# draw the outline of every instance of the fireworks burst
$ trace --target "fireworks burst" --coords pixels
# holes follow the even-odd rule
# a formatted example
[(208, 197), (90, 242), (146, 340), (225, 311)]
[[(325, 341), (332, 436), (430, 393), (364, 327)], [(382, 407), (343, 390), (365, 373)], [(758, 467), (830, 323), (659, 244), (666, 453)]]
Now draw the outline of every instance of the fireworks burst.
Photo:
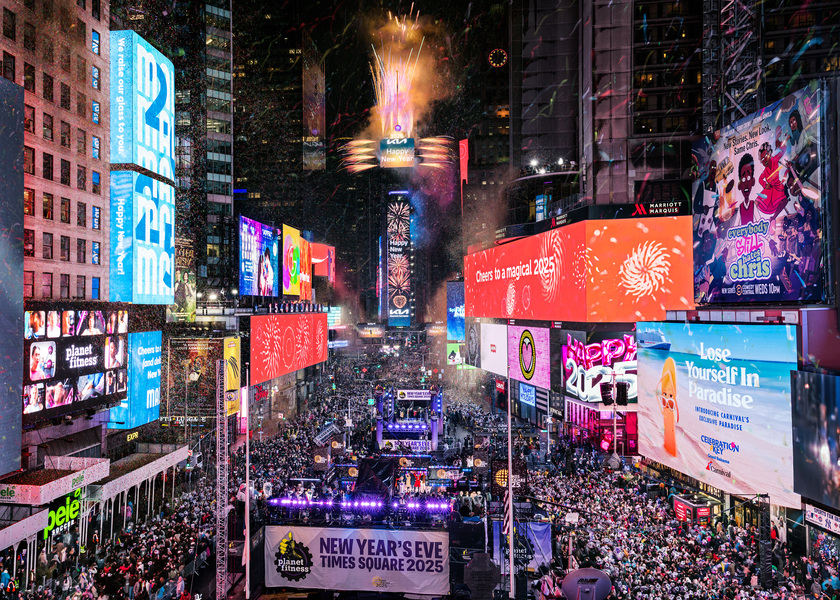
[(628, 293), (639, 298), (655, 294), (669, 277), (670, 266), (669, 255), (664, 246), (657, 242), (644, 242), (632, 251), (620, 268), (621, 284)]
[(409, 293), (410, 279), (408, 272), (407, 271), (403, 273), (389, 273), (388, 280), (389, 293), (391, 297), (401, 293), (405, 294)]
[(541, 243), (540, 254), (540, 259), (548, 259), (548, 266), (541, 271), (540, 276), (543, 297), (547, 302), (551, 303), (556, 300), (560, 288), (561, 276), (561, 270), (565, 263), (565, 250), (563, 240), (564, 239), (559, 229), (551, 230), (548, 235), (544, 236)]
[(263, 335), (258, 337), (254, 340), (255, 344), (255, 348), (261, 357), (266, 373), (271, 374), (279, 372), (280, 368), (280, 359), (283, 354), (282, 339), (279, 319), (270, 317), (267, 326), (263, 328), (258, 328), (256, 332), (262, 332)]
[(408, 256), (400, 255), (389, 257), (389, 272), (394, 275), (404, 276), (408, 274), (409, 270), (409, 261)]
[(505, 307), (507, 316), (509, 317), (513, 316), (515, 310), (516, 304), (516, 289), (514, 281), (510, 281), (507, 290), (505, 300)]
[(310, 326), (311, 316), (306, 316), (303, 318), (299, 319), (299, 324), (296, 333), (297, 344), (295, 345), (294, 362), (297, 368), (302, 368), (307, 362), (309, 348), (312, 341), (311, 329)]
[(377, 166), (378, 162), (376, 155), (376, 146), (374, 141), (370, 140), (354, 140), (341, 147), (341, 152), (343, 156), (340, 163), (342, 167), (351, 173), (358, 173)]
[(394, 202), (389, 205), (387, 215), (387, 230), (389, 238), (394, 241), (408, 241), (410, 222), (410, 211), (409, 204), (405, 202)]

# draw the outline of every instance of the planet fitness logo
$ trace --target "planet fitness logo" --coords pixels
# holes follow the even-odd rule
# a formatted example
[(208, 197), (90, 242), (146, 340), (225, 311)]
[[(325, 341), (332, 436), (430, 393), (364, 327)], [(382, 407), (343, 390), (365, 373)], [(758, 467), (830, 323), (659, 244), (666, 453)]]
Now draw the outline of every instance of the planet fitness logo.
[(532, 333), (526, 329), (521, 335), (519, 343), (519, 363), (521, 372), (525, 379), (530, 381), (534, 375), (536, 367), (535, 345)]
[(277, 571), (282, 577), (290, 581), (299, 581), (306, 578), (310, 574), (313, 564), (313, 558), (311, 552), (307, 546), (294, 540), (291, 531), (288, 536), (283, 538), (275, 555), (275, 559), (274, 564)]

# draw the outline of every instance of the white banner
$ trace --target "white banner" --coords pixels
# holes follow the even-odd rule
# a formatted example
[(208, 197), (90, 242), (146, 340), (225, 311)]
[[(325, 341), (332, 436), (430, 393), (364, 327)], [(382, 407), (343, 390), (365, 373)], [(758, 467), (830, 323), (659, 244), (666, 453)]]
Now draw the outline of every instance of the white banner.
[(411, 400), (428, 401), (431, 397), (431, 392), (428, 390), (409, 390), (399, 389), (396, 393), (396, 400)]
[(805, 504), (805, 513), (806, 521), (813, 523), (824, 529), (825, 529), (836, 535), (840, 535), (840, 517), (836, 516), (814, 506)]
[(267, 526), (265, 536), (266, 586), (323, 589), (342, 591), (366, 591), (449, 595), (449, 539), (447, 532), (398, 531), (366, 529)]
[(492, 373), (506, 377), (508, 372), (508, 350), (507, 325), (481, 323), (481, 330), (480, 340), (481, 348), (481, 368)]

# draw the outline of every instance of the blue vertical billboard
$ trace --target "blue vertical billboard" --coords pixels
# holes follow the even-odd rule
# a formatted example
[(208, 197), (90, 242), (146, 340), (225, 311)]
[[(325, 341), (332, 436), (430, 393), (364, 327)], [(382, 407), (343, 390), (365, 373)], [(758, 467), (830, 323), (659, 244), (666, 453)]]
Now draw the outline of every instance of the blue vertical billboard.
[(111, 409), (110, 420), (115, 429), (132, 429), (156, 420), (160, 417), (160, 401), (161, 379), (162, 335), (160, 331), (129, 334), (128, 339), (130, 362), (130, 368), (128, 372), (128, 396), (116, 407)]
[(447, 282), (447, 341), (465, 342), (465, 314), (464, 281), (455, 281), (453, 282)]
[(121, 169), (111, 173), (111, 200), (110, 239), (112, 259), (110, 265), (110, 301), (127, 302), (165, 305), (174, 303), (174, 228), (175, 210), (173, 181), (174, 175), (174, 71), (172, 63), (133, 31), (111, 31), (111, 163), (121, 165)]

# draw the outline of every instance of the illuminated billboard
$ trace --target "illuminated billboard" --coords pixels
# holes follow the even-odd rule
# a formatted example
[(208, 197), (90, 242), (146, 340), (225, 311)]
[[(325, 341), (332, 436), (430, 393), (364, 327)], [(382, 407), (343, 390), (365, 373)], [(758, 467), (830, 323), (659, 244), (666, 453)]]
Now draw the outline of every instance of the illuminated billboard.
[(692, 151), (696, 169), (692, 188), (694, 205), (694, 273), (695, 299), (697, 303), (795, 302), (820, 302), (823, 295), (822, 267), (823, 177), (820, 160), (827, 154), (822, 136), (823, 91), (816, 84), (801, 90), (695, 143)]
[(447, 339), (451, 341), (465, 342), (464, 297), (464, 283), (460, 281), (458, 282), (447, 282)]
[(314, 275), (322, 277), (327, 277), (330, 284), (335, 284), (336, 251), (335, 247), (324, 244), (316, 243), (311, 243), (311, 251)]
[(167, 322), (194, 322), (196, 311), (196, 281), (195, 258), (195, 244), (191, 238), (175, 237), (175, 282), (173, 294), (175, 303), (166, 307), (166, 314)]
[(300, 262), (301, 242), (300, 231), (285, 224), (282, 226), (283, 238), (283, 255), (282, 259), (283, 265), (283, 294), (298, 296), (300, 293)]
[(548, 390), (550, 386), (550, 345), (548, 328), (507, 326), (507, 346), (509, 373), (509, 378)]
[(471, 319), (467, 319), (465, 325), (465, 353), (464, 360), (465, 364), (478, 368), (482, 368), (481, 357), (481, 324)]
[(312, 300), (312, 267), (311, 246), (310, 242), (305, 239), (301, 238), (300, 243), (300, 300)]
[(169, 338), (167, 354), (167, 384), (165, 392), (165, 408), (161, 410), (161, 423), (183, 426), (186, 413), (189, 425), (204, 426), (214, 426), (216, 418), (216, 361), (224, 359), (224, 338)]
[(174, 188), (148, 176), (134, 171), (112, 171), (110, 178), (111, 206), (110, 215), (110, 301), (143, 304), (160, 304), (169, 305), (174, 303), (174, 231), (175, 213)]
[(127, 351), (128, 311), (68, 310), (57, 308), (53, 310), (29, 310), (24, 313), (24, 357), (28, 366), (24, 373), (22, 407), (24, 425), (97, 407), (125, 397), (127, 390)]
[(325, 95), (325, 76), (323, 66), (323, 58), (309, 35), (305, 35), (302, 50), (302, 79), (303, 103), (302, 107), (303, 133), (303, 170), (326, 170), (326, 153), (325, 134), (326, 130)]
[(409, 326), (411, 322), (411, 273), (410, 204), (406, 199), (391, 200), (388, 204), (386, 219), (387, 231), (387, 257), (388, 323), (392, 326)]
[(605, 322), (634, 322), (641, 315), (651, 319), (664, 319), (666, 311), (693, 309), (691, 263), (691, 216), (676, 216), (639, 219), (593, 220), (574, 223), (468, 255), (464, 259), (466, 315), (473, 317), (528, 319), (550, 321)]
[(245, 296), (279, 296), (278, 267), (279, 263), (278, 252), (278, 239), (276, 229), (244, 217), (240, 216), (239, 225), (240, 252), (239, 269), (239, 294)]
[(169, 180), (174, 181), (174, 70), (172, 62), (133, 31), (111, 31), (110, 36), (110, 117), (111, 153), (110, 160), (111, 164), (133, 164)]
[(585, 402), (598, 403), (602, 401), (600, 387), (601, 383), (628, 383), (628, 403), (637, 403), (637, 352), (636, 339), (633, 333), (612, 332), (608, 333), (591, 333), (587, 336), (584, 332), (576, 332), (566, 331), (562, 350), (563, 379), (567, 396)]
[(160, 413), (162, 334), (159, 330), (153, 332), (133, 333), (128, 335), (128, 347), (130, 368), (128, 372), (128, 394), (117, 407), (110, 409), (109, 426), (118, 429), (131, 429), (158, 420)]
[(408, 138), (394, 139), (388, 138), (380, 140), (380, 167), (387, 168), (412, 168), (414, 165), (415, 147), (413, 138)]
[(255, 385), (327, 360), (328, 325), (326, 313), (305, 313), (303, 314), (276, 314), (256, 316), (251, 317), (251, 385)]
[(507, 325), (491, 324), (482, 323), (480, 335), (480, 360), (482, 369), (498, 375), (507, 376), (508, 372), (508, 348)]
[(769, 493), (771, 504), (800, 508), (800, 498), (794, 491), (791, 412), (791, 371), (797, 370), (797, 335), (795, 326), (664, 323), (642, 322), (637, 324), (638, 384), (638, 430), (640, 454), (726, 492), (749, 497), (759, 493)]

